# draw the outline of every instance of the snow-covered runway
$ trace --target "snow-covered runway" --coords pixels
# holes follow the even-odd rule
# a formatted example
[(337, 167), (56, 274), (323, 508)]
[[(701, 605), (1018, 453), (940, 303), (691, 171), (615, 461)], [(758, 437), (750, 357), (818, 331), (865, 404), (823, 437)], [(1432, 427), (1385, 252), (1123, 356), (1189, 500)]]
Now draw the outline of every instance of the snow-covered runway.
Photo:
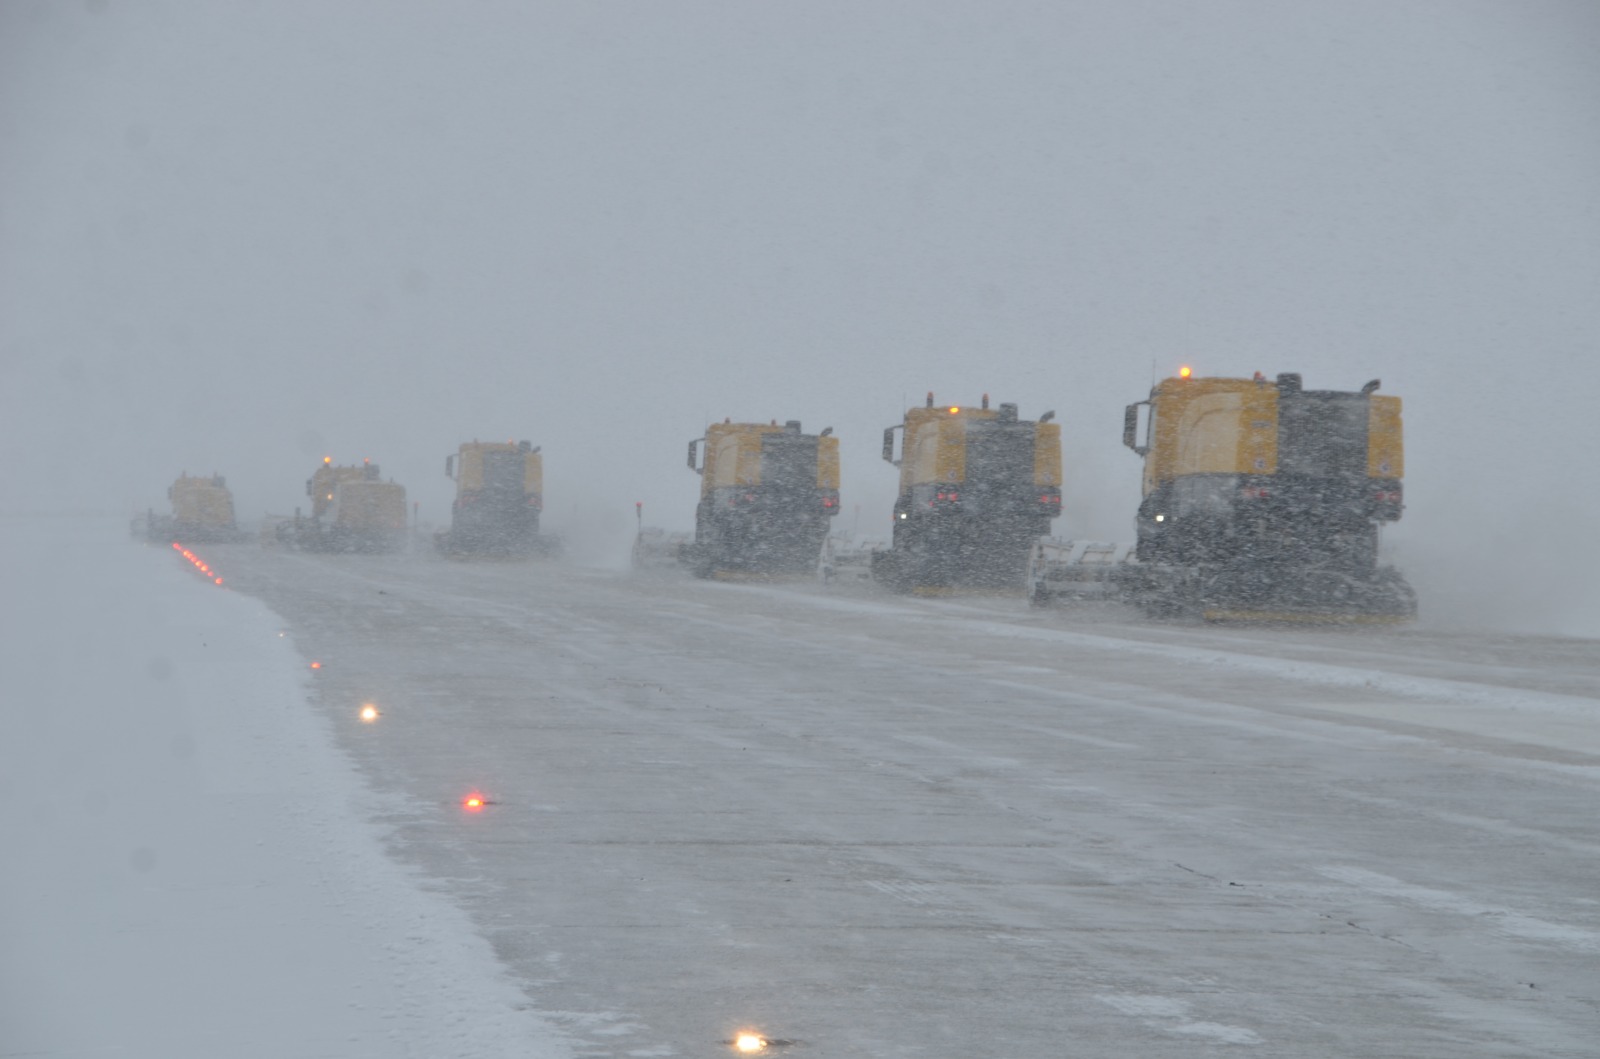
[[(734, 586), (544, 566), (248, 554), (238, 560), (236, 584), (284, 614), (303, 652), (320, 657), (318, 699), (373, 782), (419, 808), (390, 817), (400, 855), (446, 883), (545, 1013), (595, 1055), (713, 1055), (743, 1025), (825, 1056), (1206, 1055), (1253, 1048), (1277, 1056), (1591, 1055), (1600, 989), (1600, 904), (1592, 873), (1600, 845), (1591, 810), (1600, 782), (1600, 643), (1403, 631), (1234, 630), (1143, 624), (1116, 613), (1036, 613), (1013, 601), (919, 601), (801, 586)], [(476, 786), (495, 801), (480, 817), (463, 816), (456, 800)], [(385, 703), (383, 725), (362, 727), (351, 710), (367, 698)]]
[[(123, 717), (100, 735), (24, 719), (23, 732), (50, 749), (5, 790), (8, 809), (37, 808), (62, 748), (114, 743), (178, 771), (162, 797), (187, 806), (224, 862), (136, 868), (67, 859), (76, 886), (137, 929), (140, 879), (164, 879), (169, 901), (192, 871), (202, 892), (195, 921), (225, 931), (258, 908), (220, 897), (249, 884), (270, 904), (306, 881), (264, 873), (241, 836), (287, 834), (329, 913), (313, 933), (350, 925), (332, 951), (367, 960), (412, 901), (434, 901), (437, 931), (402, 948), (382, 1005), (344, 1009), (361, 1041), (413, 1025), (436, 1035), (410, 1052), (281, 1048), (277, 1054), (491, 1054), (484, 1041), (597, 1056), (716, 1056), (740, 1028), (791, 1042), (772, 1051), (842, 1056), (1590, 1056), (1600, 1015), (1600, 837), (1592, 813), (1600, 783), (1600, 642), (1481, 634), (1203, 628), (1135, 622), (1118, 612), (1035, 612), (1011, 600), (918, 601), (810, 586), (734, 586), (567, 567), (279, 554), (244, 545), (208, 549), (228, 588), (217, 590), (158, 552), (87, 538), (78, 545), (119, 593), (152, 592), (172, 627), (138, 630), (130, 600), (120, 670), (139, 676), (153, 635), (179, 674), (203, 629), (263, 640), (280, 618), (287, 640), (236, 651), (186, 703), (195, 751), (177, 756), (178, 717)], [(453, 939), (467, 985), (438, 1002), (480, 1028), (476, 1043), (437, 1009), (416, 1009), (417, 958)], [(342, 859), (377, 833), (415, 877), (371, 904), (331, 889), (386, 866)], [(108, 599), (98, 582), (44, 608), (58, 628)], [(330, 997), (361, 972), (309, 960), (308, 990)], [(296, 693), (312, 700), (303, 724), (262, 704)], [(209, 958), (180, 944), (142, 987), (155, 991), (181, 958)], [(22, 832), (40, 858), (64, 855), (37, 826)], [(10, 873), (8, 895), (47, 893), (36, 877)], [(114, 856), (155, 844), (129, 833), (105, 847)], [(198, 709), (199, 703), (237, 696), (248, 711)], [(78, 688), (79, 677), (59, 673), (36, 690)], [(492, 803), (474, 814), (460, 800), (476, 789)], [(482, 959), (473, 930), (491, 943), (502, 967)], [(101, 935), (77, 936), (92, 961)], [(329, 742), (355, 760), (364, 788)], [(184, 792), (214, 791), (198, 809)]]

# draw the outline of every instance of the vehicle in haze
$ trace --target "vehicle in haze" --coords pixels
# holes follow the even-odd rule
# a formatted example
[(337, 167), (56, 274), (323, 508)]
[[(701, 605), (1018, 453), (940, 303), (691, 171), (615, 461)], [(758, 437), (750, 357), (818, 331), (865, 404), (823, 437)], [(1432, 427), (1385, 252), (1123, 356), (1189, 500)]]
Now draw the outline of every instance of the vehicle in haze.
[[(237, 540), (240, 536), (236, 523), (233, 499), (223, 475), (190, 476), (184, 471), (167, 491), (171, 507), (171, 515), (158, 515), (150, 509), (142, 521), (143, 534), (152, 541), (221, 542)], [(140, 524), (137, 519), (133, 529), (137, 535), (140, 531)]]
[(405, 491), (403, 485), (381, 479), (379, 467), (366, 459), (359, 465), (335, 466), (327, 456), (305, 485), (312, 506), (308, 518), (297, 508), (294, 517), (276, 525), (276, 540), (285, 546), (309, 551), (382, 553), (404, 550), (409, 541)]
[(1379, 561), (1379, 527), (1399, 519), (1403, 510), (1403, 444), (1401, 399), (1379, 394), (1376, 378), (1357, 391), (1305, 390), (1297, 373), (1251, 378), (1194, 378), (1186, 371), (1156, 384), (1148, 398), (1125, 408), (1124, 443), (1144, 459), (1143, 497), (1136, 516), (1136, 545), (1117, 554), (1085, 552), (1084, 542), (1038, 542), (1030, 575), (1030, 592), (1036, 603), (1084, 594), (1087, 587), (1101, 587), (1155, 616), (1196, 616), (1215, 621), (1406, 621), (1416, 616), (1416, 595), (1398, 571)]
[[(1055, 413), (1046, 411), (1036, 420), (1021, 419), (1016, 404), (1005, 403), (991, 410), (987, 394), (978, 406), (938, 405), (930, 391), (924, 406), (907, 410), (903, 423), (884, 430), (883, 459), (900, 469), (899, 493), (894, 506), (891, 546), (871, 554), (872, 578), (897, 590), (919, 594), (941, 594), (962, 590), (1020, 592), (1024, 586), (1033, 541), (1047, 534), (1061, 507), (1062, 465), (1059, 426), (1051, 421)], [(895, 432), (902, 434), (897, 456)]]
[(680, 547), (680, 557), (697, 577), (727, 579), (814, 576), (829, 522), (839, 512), (839, 448), (830, 426), (817, 434), (805, 434), (798, 419), (779, 424), (737, 423), (728, 420), (709, 426), (704, 436), (688, 443), (688, 466), (701, 476), (701, 494), (697, 507), (694, 539)]
[(541, 450), (526, 440), (518, 442), (467, 442), (446, 459), (445, 472), (456, 484), (449, 530), (435, 535), (435, 545), (442, 554), (454, 557), (525, 557), (550, 551), (554, 542), (539, 532), (543, 500), (543, 472)]

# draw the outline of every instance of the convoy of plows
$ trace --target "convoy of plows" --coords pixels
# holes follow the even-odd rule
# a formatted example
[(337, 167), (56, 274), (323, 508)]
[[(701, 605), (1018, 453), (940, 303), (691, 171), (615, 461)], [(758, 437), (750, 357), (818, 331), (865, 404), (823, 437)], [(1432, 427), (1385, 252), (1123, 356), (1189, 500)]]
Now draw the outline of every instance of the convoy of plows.
[[(635, 568), (681, 566), (699, 578), (871, 580), (898, 592), (928, 595), (963, 593), (1023, 594), (1039, 606), (1087, 600), (1122, 600), (1151, 616), (1230, 621), (1399, 622), (1416, 616), (1416, 596), (1397, 570), (1379, 563), (1378, 529), (1402, 515), (1403, 446), (1400, 398), (1377, 394), (1377, 379), (1354, 392), (1306, 390), (1297, 373), (1247, 379), (1191, 377), (1187, 369), (1125, 409), (1123, 442), (1144, 460), (1143, 485), (1132, 544), (1069, 540), (1048, 535), (1062, 501), (1062, 442), (1051, 411), (1024, 420), (1016, 404), (940, 405), (932, 396), (883, 433), (882, 457), (900, 472), (890, 537), (877, 545), (860, 545), (829, 531), (840, 508), (840, 442), (830, 428), (808, 435), (798, 423), (716, 422), (688, 446), (688, 466), (701, 477), (693, 536), (640, 525), (632, 553)], [(437, 551), (452, 558), (522, 558), (555, 553), (558, 541), (540, 530), (543, 470), (540, 450), (529, 442), (471, 442), (446, 460), (446, 473), (457, 483), (450, 528), (433, 536)], [(324, 552), (404, 551), (412, 541), (403, 486), (381, 477), (377, 465), (335, 466), (329, 458), (305, 483), (310, 507), (269, 521), (260, 536), (265, 545)], [(170, 488), (171, 516), (150, 514), (135, 525), (152, 540), (194, 542), (241, 539), (225, 481), (183, 475)]]

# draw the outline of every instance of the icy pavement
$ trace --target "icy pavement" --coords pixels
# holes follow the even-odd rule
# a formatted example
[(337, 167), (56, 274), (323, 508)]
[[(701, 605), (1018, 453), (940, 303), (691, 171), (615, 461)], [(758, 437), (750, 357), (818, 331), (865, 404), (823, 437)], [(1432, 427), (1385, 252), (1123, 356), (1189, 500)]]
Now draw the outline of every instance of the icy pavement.
[(128, 542), (123, 522), (10, 516), (0, 520), (0, 985), (0, 1055), (169, 1059), (230, 1057), (566, 1056), (570, 1051), (535, 1014), (461, 911), (383, 853), (374, 801), (309, 704), (306, 671), (275, 617), (258, 601), (230, 591), (169, 552)]
[[(305, 557), (243, 548), (230, 557), (239, 590), (260, 595), (283, 617), (303, 653), (325, 661), (314, 679), (321, 706), (370, 781), (393, 799), (394, 850), (456, 898), (548, 1017), (588, 1056), (717, 1056), (740, 1027), (790, 1042), (793, 1053), (834, 1057), (1105, 1056), (1592, 1057), (1600, 1015), (1600, 839), (1593, 810), (1600, 783), (1600, 642), (1431, 632), (1219, 629), (1138, 623), (1115, 611), (1036, 613), (1013, 601), (914, 601), (862, 589), (704, 584), (678, 576), (636, 577), (549, 564), (449, 563), (428, 557)], [(360, 725), (353, 708), (371, 699), (386, 709), (381, 728)], [(463, 816), (458, 799), (475, 788), (493, 800), (481, 815)]]

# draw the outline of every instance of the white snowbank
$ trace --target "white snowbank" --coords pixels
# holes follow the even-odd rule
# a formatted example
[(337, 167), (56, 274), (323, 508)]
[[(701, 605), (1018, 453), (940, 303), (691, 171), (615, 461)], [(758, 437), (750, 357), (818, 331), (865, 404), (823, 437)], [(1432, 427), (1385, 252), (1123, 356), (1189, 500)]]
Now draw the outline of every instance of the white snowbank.
[(264, 605), (216, 586), (172, 551), (129, 543), (124, 526), (102, 519), (0, 518), (0, 1025), (5, 1053), (44, 1056), (244, 1057), (566, 1056), (570, 1048), (537, 1017), (463, 914), (387, 858), (370, 819), (370, 796), (307, 699), (305, 667)]

